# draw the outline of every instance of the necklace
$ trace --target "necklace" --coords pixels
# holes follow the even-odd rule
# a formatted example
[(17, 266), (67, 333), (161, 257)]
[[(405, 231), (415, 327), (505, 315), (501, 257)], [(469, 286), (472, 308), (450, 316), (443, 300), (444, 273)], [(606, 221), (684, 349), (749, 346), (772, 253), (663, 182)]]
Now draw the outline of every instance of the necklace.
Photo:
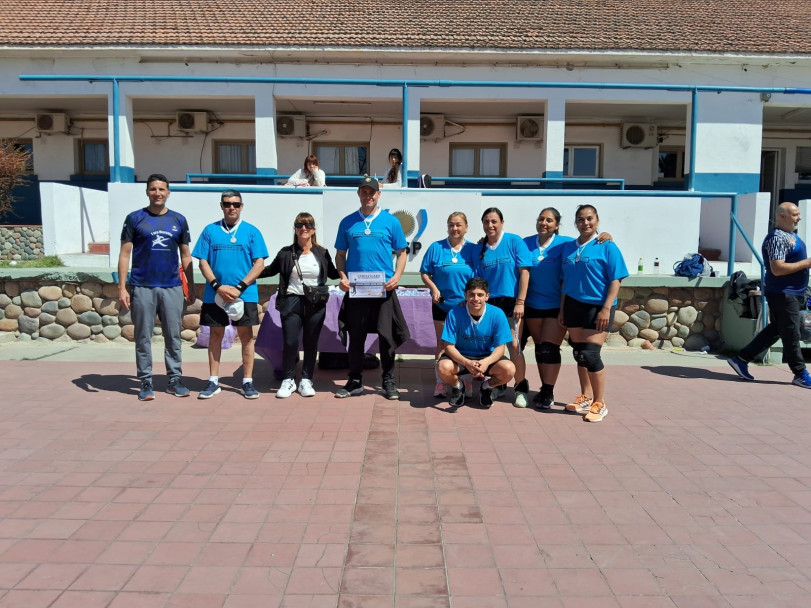
[(545, 256), (544, 254), (546, 249), (551, 245), (555, 237), (554, 232), (547, 241), (546, 245), (542, 246), (540, 240), (540, 234), (537, 238), (537, 242), (539, 250), (539, 254), (537, 260), (542, 261)]
[(458, 255), (464, 246), (467, 241), (463, 238), (458, 248), (459, 249), (454, 249), (450, 242), (449, 238), (446, 238), (446, 241), (451, 251), (452, 255), (451, 260), (454, 264), (458, 262)]
[(228, 228), (228, 227), (224, 220), (221, 220), (221, 228), (226, 234), (230, 235), (230, 242), (233, 244), (237, 242), (237, 237), (236, 239), (238, 229), (241, 225), (241, 219), (232, 228)]
[(380, 212), (380, 208), (378, 207), (373, 214), (371, 214), (367, 219), (359, 209), (358, 213), (363, 221), (366, 227), (363, 234), (370, 235), (371, 233), (371, 227), (372, 223), (376, 218)]
[(596, 235), (587, 240), (588, 241), (582, 245), (577, 248), (577, 254), (576, 252), (575, 262), (580, 262), (581, 256), (584, 250), (596, 237)]

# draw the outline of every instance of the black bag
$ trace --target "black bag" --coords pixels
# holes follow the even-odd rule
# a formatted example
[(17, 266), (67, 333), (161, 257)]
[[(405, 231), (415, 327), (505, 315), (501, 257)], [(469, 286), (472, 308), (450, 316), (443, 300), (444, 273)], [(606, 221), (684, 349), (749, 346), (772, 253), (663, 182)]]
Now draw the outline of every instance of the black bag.
[(329, 298), (329, 288), (325, 285), (310, 286), (303, 283), (303, 278), (297, 257), (294, 251), (293, 257), (299, 279), (302, 283), (305, 300), (311, 304), (317, 306), (325, 306)]

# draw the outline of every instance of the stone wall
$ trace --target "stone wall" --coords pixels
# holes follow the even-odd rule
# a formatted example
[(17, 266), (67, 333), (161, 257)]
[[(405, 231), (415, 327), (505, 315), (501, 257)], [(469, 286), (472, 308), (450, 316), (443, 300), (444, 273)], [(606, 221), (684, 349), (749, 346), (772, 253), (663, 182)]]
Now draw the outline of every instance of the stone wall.
[(2, 226), (0, 229), (0, 260), (12, 260), (21, 261), (37, 259), (43, 257), (42, 230), (42, 226)]
[(618, 333), (609, 336), (609, 345), (623, 345), (646, 348), (662, 348), (683, 347), (688, 350), (701, 350), (707, 348), (718, 350), (722, 347), (719, 331), (722, 300), (726, 292), (725, 288), (690, 287), (686, 288), (646, 287), (621, 287), (618, 298), (618, 305), (612, 330)]

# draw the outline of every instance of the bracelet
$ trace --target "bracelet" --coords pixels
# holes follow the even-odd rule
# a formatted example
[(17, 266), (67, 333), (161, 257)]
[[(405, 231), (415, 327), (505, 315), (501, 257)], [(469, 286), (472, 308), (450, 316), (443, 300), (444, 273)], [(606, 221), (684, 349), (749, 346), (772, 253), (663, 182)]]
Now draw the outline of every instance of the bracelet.
[(526, 300), (520, 299), (516, 299), (515, 304), (518, 305), (524, 305), (525, 301)]
[(221, 284), (216, 278), (209, 283), (212, 288), (215, 292), (218, 290), (221, 285)]
[(245, 291), (248, 287), (248, 286), (244, 281), (240, 281), (237, 285), (236, 287), (238, 288), (241, 293)]

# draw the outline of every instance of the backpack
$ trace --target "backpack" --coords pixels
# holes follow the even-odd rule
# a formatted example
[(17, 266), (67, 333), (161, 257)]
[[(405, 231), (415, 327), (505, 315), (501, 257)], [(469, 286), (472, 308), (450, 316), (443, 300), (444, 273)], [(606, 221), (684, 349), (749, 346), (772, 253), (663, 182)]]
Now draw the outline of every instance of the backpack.
[(675, 276), (680, 276), (690, 278), (695, 278), (699, 276), (712, 276), (713, 270), (711, 266), (704, 257), (698, 253), (684, 255), (684, 259), (674, 265), (674, 272)]

